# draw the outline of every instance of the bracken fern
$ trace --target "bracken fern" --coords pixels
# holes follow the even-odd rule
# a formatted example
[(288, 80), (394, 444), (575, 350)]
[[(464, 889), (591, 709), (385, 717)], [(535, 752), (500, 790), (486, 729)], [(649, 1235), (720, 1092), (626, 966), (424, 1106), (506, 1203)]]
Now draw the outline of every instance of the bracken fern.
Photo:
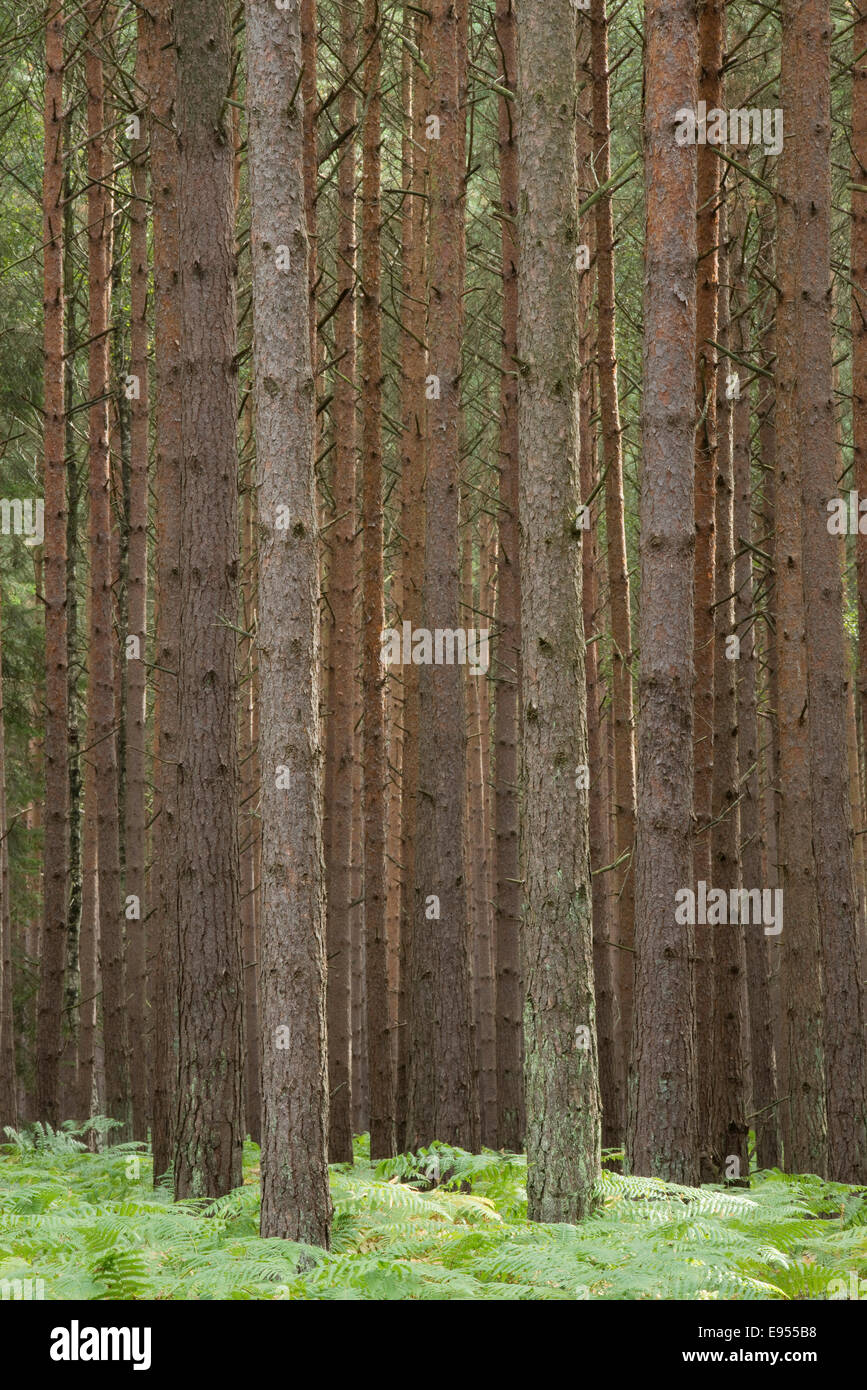
[(331, 1174), (334, 1220), (330, 1252), (259, 1236), (258, 1149), (245, 1145), (245, 1186), (216, 1201), (172, 1202), (170, 1183), (152, 1187), (151, 1157), (143, 1144), (123, 1144), (90, 1151), (93, 1134), (101, 1144), (114, 1124), (98, 1118), (85, 1126), (6, 1131), (7, 1142), (0, 1150), (0, 1296), (18, 1280), (42, 1280), (47, 1299), (344, 1300), (827, 1299), (832, 1279), (867, 1274), (867, 1190), (774, 1171), (753, 1174), (749, 1190), (709, 1186), (693, 1189), (602, 1169), (594, 1214), (579, 1226), (533, 1225), (526, 1221), (526, 1159), (521, 1155), (485, 1150), (479, 1155), (441, 1144), (372, 1165), (365, 1136), (355, 1142), (355, 1164), (335, 1165)]

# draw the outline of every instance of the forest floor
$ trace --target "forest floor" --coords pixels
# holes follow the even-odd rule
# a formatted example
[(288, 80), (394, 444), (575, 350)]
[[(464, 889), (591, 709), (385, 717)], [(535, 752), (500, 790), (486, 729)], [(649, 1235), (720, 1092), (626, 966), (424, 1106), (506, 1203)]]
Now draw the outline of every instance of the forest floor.
[(173, 1204), (168, 1186), (152, 1187), (152, 1162), (144, 1146), (126, 1144), (88, 1153), (70, 1125), (57, 1133), (37, 1128), (9, 1136), (0, 1153), (0, 1298), (31, 1297), (52, 1300), (146, 1299), (443, 1300), (828, 1299), (867, 1295), (867, 1209), (867, 1190), (771, 1171), (753, 1174), (749, 1190), (708, 1186), (693, 1190), (603, 1171), (598, 1212), (580, 1226), (529, 1224), (526, 1219), (525, 1159), (488, 1150), (477, 1156), (437, 1145), (419, 1155), (370, 1164), (364, 1138), (356, 1143), (356, 1163), (332, 1167), (334, 1226), (331, 1252), (257, 1236), (259, 1209), (258, 1148), (245, 1146), (245, 1185), (222, 1200)]

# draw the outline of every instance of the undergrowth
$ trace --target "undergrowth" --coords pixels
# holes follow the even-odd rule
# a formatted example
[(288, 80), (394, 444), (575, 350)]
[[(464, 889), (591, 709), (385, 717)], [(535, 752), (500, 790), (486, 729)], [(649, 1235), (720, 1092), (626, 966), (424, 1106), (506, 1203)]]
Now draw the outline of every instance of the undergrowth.
[[(172, 1203), (169, 1185), (152, 1188), (151, 1158), (142, 1144), (124, 1144), (89, 1153), (80, 1131), (37, 1126), (27, 1132), (6, 1131), (8, 1142), (0, 1150), (0, 1298), (20, 1297), (28, 1279), (46, 1300), (213, 1300), (240, 1299), (334, 1300), (822, 1299), (833, 1295), (832, 1280), (867, 1276), (867, 1190), (773, 1170), (753, 1174), (749, 1190), (707, 1186), (695, 1190), (603, 1170), (597, 1212), (580, 1226), (531, 1224), (526, 1221), (525, 1158), (488, 1150), (477, 1156), (442, 1145), (372, 1165), (363, 1139), (356, 1142), (356, 1164), (332, 1167), (333, 1241), (330, 1252), (259, 1236), (258, 1148), (246, 1145), (244, 1185), (221, 1200)], [(96, 1126), (104, 1137), (113, 1122), (101, 1121)]]

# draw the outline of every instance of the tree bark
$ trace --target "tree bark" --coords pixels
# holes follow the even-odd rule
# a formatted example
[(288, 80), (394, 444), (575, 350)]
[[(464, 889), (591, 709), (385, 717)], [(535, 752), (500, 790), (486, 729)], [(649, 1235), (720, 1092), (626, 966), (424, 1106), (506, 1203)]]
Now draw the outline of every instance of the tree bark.
[[(741, 644), (737, 671), (737, 725), (740, 805), (740, 849), (742, 885), (748, 889), (773, 885), (763, 866), (763, 834), (760, 801), (756, 628), (759, 622), (757, 586), (754, 582), (752, 544), (764, 549), (763, 537), (753, 535), (751, 470), (750, 391), (743, 383), (733, 405), (734, 571), (735, 630)], [(755, 926), (746, 932), (746, 947), (752, 1087), (751, 1117), (756, 1136), (756, 1161), (759, 1168), (779, 1167), (782, 1161), (776, 1076), (776, 1045), (770, 986), (769, 938)], [(735, 221), (733, 254), (730, 258), (732, 295), (730, 350), (746, 361), (751, 350), (748, 272), (744, 257), (744, 214), (740, 203)]]
[[(522, 987), (520, 940), (521, 886), (519, 826), (521, 641), (518, 446), (518, 375), (517, 371), (518, 257), (516, 230), (518, 194), (518, 116), (516, 103), (500, 93), (498, 106), (501, 224), (500, 257), (503, 283), (499, 437), (499, 493), (497, 587), (497, 643), (494, 649), (495, 673), (495, 795), (497, 1039), (498, 1146), (514, 1151), (522, 1147), (525, 1124), (523, 1081)], [(515, 7), (511, 0), (497, 0), (496, 31), (502, 63), (503, 88), (514, 93), (517, 83), (517, 33)]]
[(187, 0), (176, 13), (177, 87), (181, 419), (180, 630), (179, 634), (177, 791), (179, 1043), (174, 1178), (176, 1197), (218, 1197), (241, 1184), (244, 1129), (243, 1084), (243, 980), (239, 874), (235, 624), (238, 611), (238, 497), (233, 152), (226, 97), (230, 89), (232, 48), (226, 0)]
[(796, 162), (785, 167), (784, 195), (795, 199), (798, 288), (797, 383), (801, 457), (810, 463), (801, 470), (807, 693), (809, 704), (809, 757), (819, 921), (823, 926), (825, 989), (825, 1048), (828, 1125), (829, 1176), (836, 1181), (867, 1182), (867, 1055), (864, 1048), (864, 1007), (858, 907), (855, 884), (846, 723), (848, 668), (838, 539), (829, 533), (827, 504), (837, 493), (834, 402), (832, 379), (831, 221), (830, 10), (828, 0), (793, 1), (783, 7), (783, 44), (792, 51), (792, 84), (786, 88), (794, 108)]
[(180, 611), (180, 513), (181, 429), (178, 189), (178, 148), (174, 125), (177, 84), (176, 56), (172, 41), (170, 0), (153, 0), (148, 31), (150, 84), (149, 127), (153, 236), (155, 396), (154, 423), (156, 462), (156, 609), (154, 725), (154, 783), (155, 816), (152, 842), (154, 915), (151, 930), (152, 949), (149, 964), (149, 994), (153, 1011), (152, 1145), (154, 1181), (164, 1175), (171, 1164), (177, 1099), (178, 881), (177, 808), (178, 686)]
[[(852, 186), (851, 199), (850, 249), (852, 360), (852, 431), (854, 483), (860, 498), (867, 497), (867, 9), (858, 18), (852, 29), (852, 102), (850, 139), (852, 152), (851, 175)], [(861, 533), (860, 527), (855, 542), (858, 603), (858, 672), (857, 679), (862, 749), (867, 745), (867, 533)]]
[(363, 796), (366, 996), (371, 1159), (384, 1158), (394, 1152), (394, 1096), (389, 1022), (386, 853), (388, 770), (385, 713), (385, 669), (381, 661), (384, 606), (382, 464), (383, 375), (381, 313), (381, 205), (380, 201), (381, 133), (381, 17), (378, 0), (365, 0), (363, 21), (365, 112), (362, 148), (362, 288), (361, 300), (362, 488), (363, 558), (362, 594)]
[[(18, 1127), (18, 1110), (13, 1017), (12, 938), (8, 844), (8, 826), (6, 792), (5, 735), (2, 664), (2, 620), (0, 620), (0, 1134), (7, 1126)], [(2, 592), (0, 592), (0, 610), (2, 610)]]
[[(714, 698), (713, 778), (711, 845), (712, 884), (728, 895), (740, 885), (740, 829), (738, 795), (738, 755), (736, 658), (727, 646), (735, 633), (734, 586), (734, 522), (733, 411), (725, 367), (715, 376), (717, 433), (715, 499)], [(717, 1181), (747, 1179), (749, 1170), (746, 1092), (748, 1062), (745, 925), (730, 921), (710, 929), (714, 935), (713, 1018), (710, 1151)], [(725, 190), (721, 190), (719, 262), (718, 342), (723, 350), (729, 346), (729, 284)], [(759, 924), (750, 924), (746, 931), (752, 934), (763, 931)]]
[(305, 211), (303, 108), (297, 96), (301, 72), (301, 30), (298, 0), (280, 12), (266, 0), (250, 0), (247, 10), (247, 59), (254, 313), (254, 377), (259, 506), (259, 645), (263, 842), (263, 912), (261, 928), (260, 1003), (263, 1057), (262, 1176), (261, 1234), (328, 1246), (331, 1208), (327, 1164), (328, 1086), (318, 664), (318, 537), (314, 469), (315, 394), (308, 327), (308, 236)]
[[(474, 1150), (478, 1147), (479, 1121), (473, 1057), (471, 975), (462, 820), (466, 761), (463, 673), (459, 665), (420, 665), (419, 785), (416, 842), (415, 915), (411, 956), (408, 1142), (413, 1149), (437, 1140)], [(429, 115), (439, 119), (439, 138), (429, 138), (429, 297), (428, 314), (429, 382), (434, 378), (428, 401), (424, 587), (422, 601), (423, 623), (429, 634), (458, 628), (460, 621), (459, 479), (460, 467), (460, 390), (463, 317), (465, 109), (461, 101), (460, 52), (467, 35), (449, 0), (435, 0), (431, 7), (430, 42), (425, 54), (432, 73)]]
[(44, 161), (42, 195), (43, 214), (44, 526), (46, 709), (44, 766), (46, 811), (43, 847), (44, 918), (40, 949), (40, 975), (37, 1028), (37, 1116), (56, 1126), (59, 1121), (62, 1012), (68, 903), (68, 777), (67, 756), (66, 535), (67, 513), (65, 452), (63, 242), (63, 138), (64, 16), (61, 4), (47, 4), (45, 22)]
[(694, 515), (696, 179), (693, 151), (675, 144), (672, 112), (695, 105), (698, 39), (695, 9), (690, 0), (648, 0), (645, 23), (645, 148), (646, 232), (644, 308), (644, 443), (641, 494), (641, 591), (636, 873), (636, 973), (626, 1157), (628, 1171), (695, 1185), (699, 1175), (695, 1021), (694, 928), (676, 922), (674, 893), (692, 882), (692, 840), (694, 635), (693, 582), (695, 559)]
[(779, 696), (778, 701), (781, 882), (785, 906), (781, 992), (786, 1021), (786, 1086), (788, 1123), (785, 1127), (784, 1159), (789, 1171), (828, 1175), (828, 1142), (825, 1079), (822, 959), (814, 853), (809, 755), (804, 593), (802, 555), (801, 449), (798, 390), (799, 352), (798, 206), (796, 202), (798, 141), (793, 127), (801, 100), (802, 54), (793, 30), (791, 5), (786, 17), (782, 55), (781, 96), (788, 123), (778, 171), (777, 216), (777, 285), (775, 399), (776, 451), (775, 519), (776, 615)]
[[(131, 278), (130, 299), (130, 375), (134, 381), (131, 400), (128, 538), (126, 666), (125, 886), (127, 930), (127, 981), (133, 1138), (146, 1141), (148, 1134), (150, 1060), (147, 1021), (147, 949), (149, 914), (145, 891), (146, 841), (146, 655), (147, 629), (149, 392), (148, 385), (148, 295), (147, 132), (144, 120), (140, 138), (132, 143), (131, 196), (129, 205)], [(150, 89), (148, 38), (150, 23), (143, 10), (138, 12), (136, 78), (139, 90)], [(138, 650), (130, 650), (130, 638), (137, 640)]]
[[(406, 193), (401, 215), (401, 427), (401, 537), (402, 617), (414, 630), (421, 624), (425, 525), (424, 482), (426, 423), (425, 370), (426, 237), (424, 136), (428, 79), (422, 67), (414, 63), (410, 71), (410, 87), (404, 113), (403, 164)], [(419, 674), (414, 664), (402, 667), (402, 741), (401, 856), (402, 869), (396, 1096), (396, 1135), (399, 1148), (406, 1143), (408, 1088), (409, 1016), (412, 932), (415, 908), (415, 871), (419, 754)], [(404, 6), (404, 34), (418, 49), (422, 48), (424, 17)]]
[(520, 249), (518, 325), (522, 629), (524, 921), (523, 932), (526, 1108), (529, 1218), (538, 1221), (576, 1221), (590, 1211), (600, 1163), (600, 1110), (595, 1015), (587, 789), (579, 770), (587, 765), (585, 650), (581, 606), (581, 528), (578, 465), (578, 400), (579, 368), (577, 178), (575, 138), (575, 12), (569, 0), (554, 0), (546, 9), (518, 8), (520, 131), (518, 221)]
[[(710, 142), (697, 147), (696, 427), (695, 454), (695, 614), (694, 637), (695, 667), (694, 721), (694, 883), (711, 883), (713, 864), (710, 824), (713, 816), (715, 599), (715, 491), (717, 440), (716, 399), (719, 280), (720, 195), (721, 159)], [(696, 991), (700, 1143), (706, 1156), (713, 1148), (713, 1110), (715, 1005), (713, 997), (715, 932), (711, 927), (696, 925)], [(721, 106), (724, 95), (722, 73), (726, 0), (706, 0), (699, 12), (699, 97), (710, 111)]]
[[(335, 317), (334, 350), (336, 365), (333, 392), (334, 465), (332, 483), (336, 519), (331, 531), (328, 595), (331, 623), (325, 762), (325, 841), (328, 973), (327, 978), (328, 1050), (330, 1103), (329, 1154), (331, 1162), (352, 1162), (351, 1067), (351, 937), (350, 933), (353, 734), (355, 693), (356, 409), (356, 159), (354, 139), (345, 143), (338, 169), (337, 294), (339, 302)], [(345, 85), (339, 99), (339, 131), (350, 131), (356, 123), (357, 103), (353, 82), (347, 80), (356, 63), (358, 8), (348, 3), (341, 7), (341, 64)]]
[(113, 1138), (129, 1139), (130, 1109), (124, 919), (121, 896), (115, 662), (112, 592), (113, 573), (108, 398), (110, 378), (109, 364), (111, 196), (106, 187), (110, 182), (110, 147), (105, 138), (105, 82), (102, 53), (105, 37), (105, 16), (98, 0), (91, 0), (87, 7), (88, 43), (85, 57), (88, 133), (88, 262), (89, 312), (88, 387), (89, 458), (90, 632), (89, 637), (88, 750), (95, 766), (99, 908), (99, 959), (102, 982), (102, 1008), (107, 1112), (122, 1125)]
[[(621, 426), (619, 409), (616, 353), (614, 237), (613, 205), (610, 193), (600, 197), (595, 209), (598, 319), (597, 356), (605, 495), (606, 547), (612, 651), (611, 698), (615, 750), (613, 788), (615, 826), (614, 859), (620, 861), (611, 887), (617, 904), (610, 926), (616, 942), (616, 978), (619, 1007), (619, 1051), (614, 1063), (616, 1067), (615, 1113), (611, 1118), (621, 1136), (625, 1131), (626, 1085), (633, 1012), (635, 884), (633, 857), (635, 837), (635, 772), (631, 608), (626, 538)], [(605, 0), (591, 0), (594, 151), (594, 167), (598, 185), (604, 185), (611, 176), (610, 84), (608, 69), (608, 27)]]

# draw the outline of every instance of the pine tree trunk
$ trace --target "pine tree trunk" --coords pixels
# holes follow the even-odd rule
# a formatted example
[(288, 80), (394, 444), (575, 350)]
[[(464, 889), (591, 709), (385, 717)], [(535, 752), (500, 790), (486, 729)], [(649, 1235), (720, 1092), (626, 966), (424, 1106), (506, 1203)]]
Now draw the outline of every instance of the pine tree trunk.
[[(522, 1147), (524, 1132), (522, 994), (520, 947), (521, 878), (519, 832), (519, 772), (521, 653), (518, 450), (518, 378), (517, 369), (518, 255), (516, 232), (518, 189), (518, 137), (516, 104), (500, 93), (498, 111), (501, 222), (502, 324), (499, 443), (499, 488), (496, 646), (494, 650), (495, 692), (495, 802), (498, 1146), (514, 1151)], [(514, 93), (517, 82), (517, 29), (513, 0), (497, 0), (496, 31), (503, 67), (503, 86)]]
[(40, 974), (37, 1028), (37, 1118), (55, 1125), (59, 1122), (61, 1032), (68, 903), (67, 631), (66, 626), (66, 535), (67, 515), (64, 400), (63, 189), (63, 133), (64, 15), (61, 6), (49, 4), (46, 10), (46, 69), (44, 102), (43, 233), (44, 506), (45, 616), (46, 687), (45, 692), (45, 826), (43, 844), (44, 915), (40, 951)]
[[(733, 405), (734, 563), (735, 628), (741, 646), (737, 672), (737, 723), (740, 805), (740, 844), (742, 884), (747, 889), (773, 885), (763, 866), (763, 833), (760, 802), (756, 629), (757, 587), (754, 583), (751, 544), (763, 549), (763, 537), (753, 537), (751, 471), (750, 392), (743, 383)], [(746, 947), (752, 1086), (751, 1116), (756, 1136), (756, 1162), (759, 1168), (779, 1167), (782, 1159), (777, 1099), (775, 1030), (771, 1000), (768, 940), (763, 930), (754, 926), (746, 931)], [(732, 278), (731, 350), (744, 361), (749, 359), (751, 318), (748, 300), (748, 274), (743, 255), (743, 207), (740, 203), (734, 226), (734, 244), (737, 249), (730, 262)]]
[[(614, 859), (620, 861), (612, 886), (617, 905), (611, 924), (616, 942), (616, 978), (620, 1017), (619, 1051), (616, 1062), (615, 1114), (611, 1118), (621, 1136), (625, 1133), (626, 1085), (633, 1011), (635, 884), (633, 856), (635, 836), (635, 769), (630, 586), (626, 542), (622, 447), (617, 374), (615, 324), (614, 221), (611, 195), (600, 197), (595, 209), (598, 303), (597, 354), (605, 496), (608, 576), (612, 649), (611, 699), (615, 750), (613, 788), (615, 827)], [(608, 28), (605, 0), (591, 0), (594, 145), (594, 169), (600, 186), (611, 177), (610, 85), (608, 71)]]
[(318, 538), (314, 470), (315, 390), (310, 356), (307, 222), (305, 208), (303, 109), (297, 95), (301, 72), (301, 30), (298, 3), (281, 12), (263, 0), (251, 0), (247, 13), (247, 76), (252, 226), (256, 448), (259, 485), (259, 654), (263, 843), (263, 910), (260, 947), (260, 1001), (263, 1067), (261, 1234), (328, 1246), (331, 1209), (327, 1165), (328, 1085), (326, 1022), (324, 875), (322, 851), (318, 661)]
[(626, 1156), (628, 1171), (688, 1184), (698, 1181), (698, 1125), (695, 1022), (694, 929), (675, 920), (675, 892), (692, 884), (693, 694), (694, 675), (693, 579), (695, 560), (694, 512), (696, 181), (693, 151), (675, 144), (671, 112), (695, 105), (698, 34), (694, 7), (689, 0), (649, 0), (645, 14), (645, 150), (646, 230), (644, 313), (644, 443), (641, 497), (641, 567), (639, 721), (637, 794), (635, 996)]
[(362, 598), (363, 791), (366, 1003), (370, 1117), (370, 1153), (373, 1160), (389, 1156), (394, 1150), (394, 1100), (389, 1021), (386, 850), (388, 771), (385, 713), (385, 675), (381, 659), (384, 622), (383, 505), (382, 496), (382, 426), (383, 380), (381, 313), (381, 209), (380, 198), (381, 50), (379, 0), (365, 0), (363, 24), (365, 110), (362, 157), (362, 275), (361, 306), (362, 490), (363, 559)]
[(576, 43), (575, 12), (569, 0), (554, 0), (546, 9), (518, 9), (520, 131), (518, 220), (520, 248), (518, 325), (522, 629), (524, 921), (523, 930), (526, 1107), (529, 1218), (538, 1221), (576, 1221), (589, 1212), (600, 1163), (600, 1109), (596, 1044), (587, 790), (580, 771), (588, 762), (584, 639), (581, 606), (581, 528), (578, 465), (578, 278), (576, 209), (578, 192), (573, 101)]
[[(403, 175), (406, 192), (401, 215), (401, 427), (401, 534), (402, 618), (414, 630), (420, 625), (424, 562), (424, 472), (426, 425), (425, 375), (426, 371), (425, 333), (426, 251), (424, 134), (426, 114), (426, 75), (421, 67), (413, 63), (404, 112)], [(395, 1098), (397, 1146), (402, 1149), (406, 1141), (408, 1090), (409, 1009), (412, 929), (415, 909), (416, 824), (419, 770), (419, 674), (414, 664), (402, 667), (402, 739), (401, 858), (402, 869), (396, 1094)], [(421, 48), (424, 19), (404, 5), (404, 35)]]
[(98, 880), (95, 790), (95, 771), (91, 758), (87, 754), (84, 759), (84, 786), (82, 832), (82, 896), (80, 950), (81, 1003), (77, 1055), (77, 1112), (83, 1120), (97, 1113), (94, 1109), (94, 1087), (97, 1017), (98, 966)]
[[(854, 485), (861, 499), (867, 496), (867, 10), (853, 24), (852, 103), (850, 141), (852, 153), (851, 176), (852, 183), (851, 202), (850, 253), (852, 356), (852, 438), (854, 461)], [(858, 603), (858, 697), (863, 757), (867, 741), (867, 533), (861, 533), (860, 526), (855, 542)]]
[[(128, 616), (126, 635), (126, 698), (125, 885), (128, 946), (127, 955), (128, 1021), (131, 1048), (130, 1075), (134, 1139), (147, 1140), (148, 1132), (150, 1062), (148, 1052), (147, 1007), (147, 942), (149, 922), (145, 891), (146, 835), (146, 678), (148, 531), (148, 345), (147, 130), (143, 127), (140, 138), (132, 144), (132, 195), (130, 200), (131, 320), (129, 373), (132, 378), (129, 481)], [(139, 11), (136, 74), (140, 89), (149, 90), (148, 18)], [(136, 650), (130, 650), (131, 637), (139, 644)]]
[(89, 141), (87, 159), (89, 185), (87, 202), (89, 310), (88, 386), (89, 398), (89, 497), (90, 607), (88, 717), (88, 754), (95, 766), (99, 911), (99, 959), (101, 974), (107, 1111), (123, 1125), (113, 1136), (120, 1141), (129, 1138), (130, 1110), (124, 916), (121, 898), (115, 660), (112, 591), (113, 578), (108, 397), (110, 378), (109, 367), (111, 196), (108, 192), (110, 147), (105, 138), (105, 80), (102, 55), (106, 19), (98, 0), (90, 0), (86, 9), (90, 37), (85, 57)]
[[(488, 893), (488, 826), (486, 812), (481, 705), (486, 698), (484, 677), (466, 670), (467, 739), (467, 778), (465, 820), (465, 841), (468, 870), (468, 902), (472, 944), (473, 994), (473, 1022), (479, 1093), (480, 1139), (483, 1146), (496, 1145), (496, 1052), (494, 959)], [(482, 621), (483, 602), (474, 595), (473, 572), (473, 519), (467, 514), (462, 527), (464, 609), (468, 622)], [(482, 561), (480, 545), (479, 566), (481, 571)]]
[[(615, 1147), (619, 1136), (617, 1124), (617, 1061), (614, 1010), (614, 975), (611, 944), (611, 910), (614, 905), (602, 869), (608, 865), (607, 786), (607, 750), (603, 744), (602, 706), (605, 688), (600, 675), (600, 640), (604, 629), (604, 609), (599, 589), (598, 504), (594, 502), (588, 509), (589, 528), (584, 531), (582, 547), (582, 586), (583, 620), (586, 643), (586, 678), (588, 739), (589, 821), (594, 965), (603, 1147)], [(592, 320), (593, 276), (589, 271), (582, 274), (579, 289), (580, 352), (581, 372), (579, 400), (580, 460), (580, 492), (587, 499), (597, 485), (596, 442), (591, 419), (593, 414), (592, 365), (595, 355)], [(590, 168), (589, 149), (591, 129), (585, 113), (579, 112), (578, 127), (579, 169), (584, 183), (585, 170)], [(589, 82), (584, 89), (588, 97), (592, 90)], [(581, 187), (581, 198), (590, 192)]]
[[(713, 866), (710, 825), (712, 817), (714, 750), (714, 661), (715, 541), (714, 518), (717, 440), (716, 397), (719, 279), (720, 170), (723, 164), (711, 143), (697, 145), (696, 434), (695, 445), (695, 608), (694, 631), (695, 679), (693, 736), (695, 747), (693, 801), (694, 819), (693, 882), (711, 885)], [(712, 1149), (715, 1010), (713, 991), (715, 934), (713, 928), (698, 924), (696, 928), (696, 989), (700, 1144), (705, 1155)], [(724, 96), (722, 75), (725, 11), (725, 0), (704, 0), (699, 18), (699, 97), (710, 110), (720, 107)]]
[[(723, 364), (715, 377), (717, 430), (715, 505), (714, 698), (713, 783), (711, 845), (712, 885), (729, 895), (740, 883), (740, 828), (738, 798), (738, 769), (736, 660), (728, 645), (735, 632), (734, 587), (734, 551), (733, 407), (728, 388), (728, 375)], [(746, 1181), (749, 1171), (746, 1093), (748, 1059), (745, 930), (743, 923), (730, 921), (714, 926), (714, 993), (710, 1151), (717, 1181), (730, 1179)], [(729, 346), (729, 289), (726, 206), (722, 195), (719, 222), (719, 268), (718, 341), (724, 350)], [(755, 923), (745, 928), (752, 934), (763, 930)]]
[[(345, 143), (338, 170), (337, 291), (339, 302), (335, 315), (334, 353), (337, 364), (333, 387), (334, 461), (332, 483), (336, 520), (330, 531), (331, 544), (328, 583), (328, 597), (331, 622), (325, 761), (325, 842), (328, 970), (327, 977), (328, 1050), (330, 1106), (329, 1155), (331, 1162), (352, 1162), (351, 1073), (351, 937), (350, 933), (353, 733), (355, 693), (356, 409), (356, 312), (355, 289), (356, 259), (356, 160), (354, 139)], [(341, 6), (341, 64), (345, 78), (354, 69), (357, 52), (358, 7), (348, 3)], [(351, 130), (356, 123), (357, 103), (353, 83), (347, 80), (339, 99), (339, 131)]]
[[(81, 819), (82, 815), (81, 714), (79, 679), (81, 661), (78, 614), (79, 517), (81, 496), (77, 432), (74, 412), (76, 385), (72, 370), (64, 373), (67, 516), (66, 539), (66, 617), (69, 795), (69, 900), (65, 970), (62, 1071), (62, 1112), (67, 1115), (84, 1115), (79, 1105), (78, 1064), (81, 994), (80, 966), (82, 891)], [(76, 229), (70, 150), (70, 127), (67, 121), (64, 132), (64, 241), (63, 264), (65, 315), (65, 354), (68, 362), (80, 346), (76, 309), (74, 260), (68, 249), (73, 245)]]
[(245, 1111), (247, 1132), (254, 1141), (261, 1144), (261, 1043), (259, 1025), (258, 990), (259, 887), (257, 873), (257, 850), (261, 824), (259, 806), (261, 777), (258, 761), (258, 733), (256, 725), (256, 697), (254, 632), (256, 627), (257, 593), (256, 512), (252, 396), (248, 392), (244, 405), (244, 482), (241, 515), (241, 579), (242, 626), (245, 636), (241, 640), (239, 653), (243, 684), (240, 717), (239, 755), (242, 820), (240, 856), (246, 1054), (245, 1065)]
[(354, 720), (352, 778), (351, 901), (350, 924), (352, 957), (351, 972), (351, 1091), (353, 1121), (352, 1127), (355, 1134), (364, 1134), (369, 1128), (367, 1027), (366, 1020), (365, 947), (363, 852), (361, 738), (361, 699), (360, 682), (356, 682)]
[(244, 1128), (243, 1085), (243, 980), (239, 874), (235, 635), (238, 606), (238, 500), (233, 153), (226, 96), (230, 87), (232, 48), (226, 0), (188, 0), (175, 15), (177, 50), (178, 201), (180, 262), (181, 505), (177, 803), (179, 1014), (178, 1092), (174, 1169), (175, 1197), (221, 1196), (241, 1183)]
[(180, 509), (181, 429), (178, 201), (178, 147), (173, 123), (177, 82), (176, 56), (172, 42), (170, 0), (154, 0), (148, 34), (150, 82), (149, 123), (153, 232), (156, 489), (156, 617), (154, 723), (154, 791), (155, 817), (152, 842), (154, 913), (150, 932), (149, 995), (153, 1011), (152, 1143), (154, 1180), (166, 1173), (172, 1160), (177, 1099), (178, 881), (177, 809), (178, 683), (180, 615)]
[(798, 142), (793, 128), (801, 98), (800, 56), (792, 35), (791, 12), (784, 33), (781, 82), (783, 107), (788, 124), (778, 169), (776, 264), (778, 295), (776, 318), (775, 475), (775, 587), (778, 678), (780, 869), (785, 908), (782, 954), (781, 996), (786, 1026), (786, 1073), (783, 1094), (788, 1097), (784, 1127), (784, 1159), (788, 1171), (828, 1174), (828, 1143), (825, 1080), (822, 951), (816, 889), (809, 758), (800, 475), (801, 457), (798, 387), (799, 357), (798, 207), (792, 194), (797, 180)]
[(2, 662), (2, 591), (0, 591), (0, 1134), (6, 1126), (17, 1127), (18, 1113), (13, 1012), (12, 937), (8, 843), (8, 825), (6, 795), (5, 741)]
[(783, 8), (783, 44), (792, 49), (792, 84), (786, 89), (795, 108), (795, 159), (781, 187), (796, 203), (798, 297), (797, 382), (801, 458), (810, 462), (801, 468), (804, 585), (811, 786), (819, 920), (822, 925), (825, 984), (825, 1050), (830, 1178), (847, 1182), (867, 1182), (867, 1054), (864, 1047), (864, 1005), (858, 904), (856, 899), (846, 726), (848, 668), (838, 538), (829, 534), (827, 503), (838, 494), (832, 378), (831, 222), (830, 9), (828, 0), (792, 1)]
[[(466, 754), (463, 673), (459, 665), (421, 664), (419, 687), (419, 781), (416, 844), (414, 930), (411, 951), (408, 1142), (412, 1149), (437, 1140), (474, 1150), (478, 1147), (479, 1119), (473, 1057), (471, 975), (463, 830)], [(467, 35), (448, 0), (433, 0), (426, 58), (432, 71), (430, 111), (440, 121), (439, 138), (429, 138), (429, 241), (428, 370), (427, 455), (423, 623), (429, 634), (458, 629), (460, 622), (459, 478), (460, 468), (459, 408), (463, 317), (465, 110), (461, 102), (461, 51)]]

